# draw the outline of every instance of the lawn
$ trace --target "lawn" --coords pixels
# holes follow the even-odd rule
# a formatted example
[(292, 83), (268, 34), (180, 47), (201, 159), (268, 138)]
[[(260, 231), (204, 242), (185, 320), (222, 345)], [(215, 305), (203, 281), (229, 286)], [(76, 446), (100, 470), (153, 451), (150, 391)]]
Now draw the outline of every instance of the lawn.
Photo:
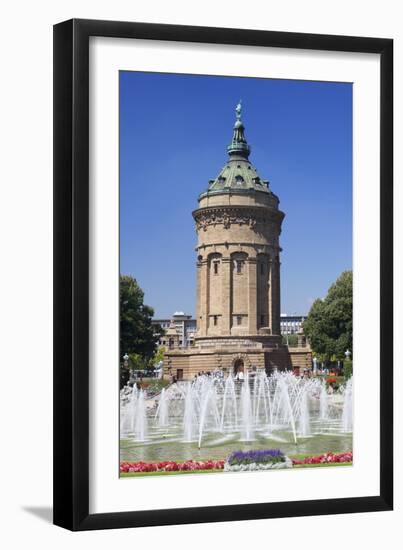
[(170, 475), (188, 474), (211, 473), (221, 473), (224, 471), (221, 469), (210, 469), (206, 470), (193, 470), (173, 471), (169, 471), (141, 472), (134, 472), (120, 473), (120, 478), (131, 477), (153, 476)]
[(328, 463), (308, 464), (304, 464), (294, 465), (293, 468), (308, 468), (327, 467), (350, 466), (354, 463), (350, 462), (346, 462), (340, 463), (334, 462), (332, 463)]

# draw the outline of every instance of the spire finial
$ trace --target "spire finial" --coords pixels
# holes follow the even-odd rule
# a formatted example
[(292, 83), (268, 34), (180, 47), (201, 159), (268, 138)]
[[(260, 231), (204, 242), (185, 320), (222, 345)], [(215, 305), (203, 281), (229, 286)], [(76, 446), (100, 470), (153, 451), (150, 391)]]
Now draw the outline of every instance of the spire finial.
[(242, 103), (242, 100), (240, 99), (235, 109), (236, 113), (236, 117), (238, 121), (239, 120), (241, 119)]
[(243, 157), (247, 159), (250, 153), (250, 148), (247, 143), (244, 131), (244, 127), (243, 123), (241, 119), (242, 111), (242, 102), (241, 98), (235, 108), (236, 118), (233, 130), (233, 135), (232, 140), (230, 144), (227, 148), (228, 152), (230, 156), (235, 155)]

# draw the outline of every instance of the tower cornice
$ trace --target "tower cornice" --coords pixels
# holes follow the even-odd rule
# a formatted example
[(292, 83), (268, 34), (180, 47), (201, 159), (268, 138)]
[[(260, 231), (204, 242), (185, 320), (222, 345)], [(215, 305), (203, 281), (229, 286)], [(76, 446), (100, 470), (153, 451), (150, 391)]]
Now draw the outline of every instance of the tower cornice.
[(228, 228), (233, 224), (248, 225), (252, 228), (255, 228), (257, 224), (266, 225), (274, 222), (280, 226), (285, 214), (274, 207), (267, 206), (247, 205), (218, 205), (212, 206), (202, 207), (192, 212), (198, 230), (205, 229), (209, 226), (222, 224), (224, 228)]

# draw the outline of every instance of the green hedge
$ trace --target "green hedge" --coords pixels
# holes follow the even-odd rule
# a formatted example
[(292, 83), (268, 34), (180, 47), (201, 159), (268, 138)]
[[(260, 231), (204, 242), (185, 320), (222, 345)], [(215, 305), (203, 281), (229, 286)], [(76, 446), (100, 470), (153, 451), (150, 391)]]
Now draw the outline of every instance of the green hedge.
[(350, 378), (352, 376), (353, 372), (353, 364), (351, 360), (345, 360), (344, 363), (344, 375), (346, 380)]

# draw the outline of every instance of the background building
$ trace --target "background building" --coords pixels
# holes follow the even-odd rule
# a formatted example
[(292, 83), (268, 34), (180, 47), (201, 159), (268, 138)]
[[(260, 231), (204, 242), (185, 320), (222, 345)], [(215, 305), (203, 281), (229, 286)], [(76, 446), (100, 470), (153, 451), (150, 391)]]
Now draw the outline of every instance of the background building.
[[(197, 326), (197, 320), (190, 315), (183, 314), (185, 312), (175, 312), (171, 318), (159, 319), (153, 319), (152, 324), (159, 325), (166, 331), (170, 326), (173, 323), (179, 335), (180, 341), (180, 347), (187, 347), (193, 345), (196, 334)], [(280, 315), (280, 333), (283, 335), (297, 334), (302, 328), (302, 324), (306, 317), (307, 316), (295, 315), (288, 315), (284, 313)], [(168, 342), (164, 334), (159, 341), (159, 346), (166, 346)]]
[[(179, 337), (179, 347), (185, 348), (193, 345), (196, 331), (196, 320), (191, 315), (187, 315), (183, 312), (179, 311), (174, 313), (171, 319), (153, 319), (152, 324), (161, 326), (166, 331), (173, 325)], [(169, 341), (165, 333), (160, 339), (158, 346), (169, 347)]]
[(280, 326), (281, 334), (287, 335), (292, 334), (297, 334), (302, 328), (302, 324), (306, 316), (294, 315), (288, 315), (284, 313), (280, 317)]

